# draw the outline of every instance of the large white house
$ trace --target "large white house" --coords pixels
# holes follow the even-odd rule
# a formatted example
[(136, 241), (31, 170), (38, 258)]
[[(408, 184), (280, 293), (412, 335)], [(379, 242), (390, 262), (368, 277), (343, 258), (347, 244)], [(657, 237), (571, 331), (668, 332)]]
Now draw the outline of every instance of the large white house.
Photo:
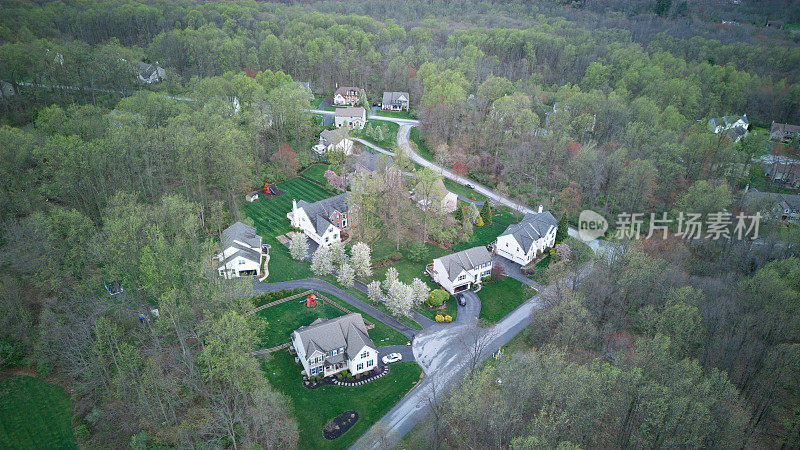
[(485, 247), (479, 246), (441, 257), (433, 260), (433, 264), (427, 268), (434, 281), (440, 285), (448, 292), (452, 294), (471, 288), (473, 284), (480, 284), (483, 277), (491, 276), (492, 260), (491, 255)]
[(338, 106), (353, 105), (358, 104), (361, 100), (361, 89), (357, 87), (342, 86), (342, 87), (337, 88), (333, 96), (333, 104)]
[(298, 329), (292, 333), (291, 338), (292, 344), (304, 369), (304, 373), (310, 377), (321, 375), (326, 376), (333, 375), (346, 369), (354, 375), (366, 372), (378, 366), (378, 350), (374, 343), (369, 337), (364, 321), (361, 315), (357, 313), (352, 313), (333, 319), (326, 320), (319, 318), (309, 325)]
[(313, 147), (314, 151), (323, 156), (327, 152), (336, 150), (341, 151), (348, 156), (352, 154), (353, 141), (348, 136), (344, 130), (325, 130), (320, 133), (319, 143)]
[(229, 278), (245, 276), (260, 276), (261, 271), (262, 245), (262, 237), (256, 234), (256, 229), (241, 222), (237, 222), (222, 232), (221, 245), (223, 250), (215, 256), (218, 261), (218, 273), (220, 278)]
[(749, 121), (746, 114), (741, 116), (724, 116), (720, 118), (713, 118), (709, 120), (708, 127), (710, 131), (716, 134), (724, 133), (731, 137), (736, 142), (737, 142), (748, 134)]
[(538, 213), (526, 214), (521, 222), (508, 226), (504, 232), (499, 235), (495, 243), (495, 253), (521, 265), (525, 265), (531, 262), (538, 255), (555, 245), (555, 238), (558, 222), (550, 212), (543, 212), (540, 205)]
[(298, 202), (294, 199), (292, 212), (287, 214), (292, 226), (302, 230), (308, 237), (321, 246), (327, 247), (342, 240), (341, 232), (349, 227), (351, 221), (347, 199), (348, 194), (345, 193), (316, 202), (310, 203), (302, 200)]
[(366, 110), (362, 107), (347, 107), (335, 109), (334, 117), (334, 122), (336, 127), (346, 126), (352, 128), (363, 129), (367, 121)]
[(409, 96), (408, 92), (389, 92), (387, 91), (383, 93), (381, 107), (382, 110), (401, 111), (403, 110), (408, 111), (409, 107)]

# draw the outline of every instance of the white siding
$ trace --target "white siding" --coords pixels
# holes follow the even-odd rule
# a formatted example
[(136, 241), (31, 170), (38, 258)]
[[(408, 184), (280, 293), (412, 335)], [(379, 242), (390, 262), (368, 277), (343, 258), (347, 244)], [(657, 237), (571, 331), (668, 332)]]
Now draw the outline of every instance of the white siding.
[[(365, 345), (358, 353), (351, 355), (351, 359), (348, 362), (348, 369), (352, 375), (366, 372), (375, 368), (378, 364), (377, 355), (378, 355), (377, 351)], [(357, 368), (361, 365), (361, 369)], [(361, 356), (365, 354), (366, 352), (366, 356)]]

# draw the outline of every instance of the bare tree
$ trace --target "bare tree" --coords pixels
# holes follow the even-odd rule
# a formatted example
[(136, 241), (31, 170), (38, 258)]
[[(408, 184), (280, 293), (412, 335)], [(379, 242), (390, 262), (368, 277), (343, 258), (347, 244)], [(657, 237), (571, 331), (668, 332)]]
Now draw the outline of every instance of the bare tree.
[(461, 333), (460, 340), (468, 359), (467, 360), (471, 375), (479, 365), (483, 358), (482, 357), (484, 353), (489, 347), (496, 335), (494, 331), (481, 328), (478, 322), (468, 326), (465, 331)]

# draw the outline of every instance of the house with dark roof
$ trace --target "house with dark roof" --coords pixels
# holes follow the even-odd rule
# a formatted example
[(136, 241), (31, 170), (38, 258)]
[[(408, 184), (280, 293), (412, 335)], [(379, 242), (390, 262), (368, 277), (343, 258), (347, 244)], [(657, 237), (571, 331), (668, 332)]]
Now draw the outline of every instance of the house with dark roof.
[(800, 160), (795, 159), (780, 155), (763, 155), (760, 159), (759, 164), (763, 170), (765, 175), (773, 182), (797, 188), (800, 187)]
[(356, 87), (343, 86), (336, 89), (333, 98), (333, 104), (337, 106), (345, 106), (349, 105), (352, 106), (356, 105), (360, 102), (361, 98), (361, 89)]
[(709, 120), (708, 127), (710, 131), (716, 134), (724, 134), (728, 136), (736, 142), (737, 142), (748, 134), (749, 121), (746, 114), (741, 116), (726, 116), (719, 118), (713, 118)]
[(165, 78), (165, 70), (159, 66), (158, 61), (154, 64), (150, 64), (142, 62), (138, 62), (135, 66), (137, 77), (140, 81), (149, 84), (160, 82)]
[(408, 92), (389, 92), (387, 91), (383, 93), (381, 108), (382, 110), (399, 111), (409, 111), (409, 96)]
[(773, 121), (770, 128), (770, 139), (778, 141), (784, 143), (789, 143), (795, 136), (800, 135), (800, 125), (796, 125), (788, 124), (777, 123)]
[(301, 230), (316, 243), (323, 247), (328, 247), (342, 240), (342, 231), (350, 227), (351, 219), (348, 202), (348, 192), (312, 203), (301, 200), (299, 202), (293, 199), (293, 209), (287, 215), (293, 227)]
[(752, 188), (746, 190), (742, 198), (742, 201), (746, 209), (756, 211), (763, 212), (765, 219), (770, 219), (785, 222), (797, 223), (800, 219), (800, 195), (796, 194), (765, 192), (758, 191), (757, 189)]
[(245, 276), (260, 276), (261, 270), (262, 246), (263, 238), (256, 234), (256, 229), (241, 222), (237, 222), (222, 232), (221, 245), (222, 251), (215, 256), (218, 262), (217, 270), (220, 278), (229, 278)]
[(499, 235), (494, 245), (495, 253), (521, 265), (526, 265), (549, 248), (554, 246), (558, 222), (550, 212), (543, 212), (540, 205), (538, 213), (526, 214), (520, 223), (509, 225), (504, 232)]
[(352, 128), (363, 129), (367, 120), (366, 110), (362, 107), (346, 107), (344, 108), (337, 108), (334, 114), (334, 122), (336, 127), (346, 126)]
[(455, 253), (449, 254), (433, 260), (433, 264), (427, 269), (435, 282), (448, 292), (452, 294), (471, 288), (473, 284), (480, 284), (483, 277), (490, 276), (492, 267), (492, 256), (484, 246), (478, 246)]
[(348, 164), (351, 171), (357, 173), (369, 174), (377, 170), (381, 170), (387, 168), (392, 164), (393, 160), (391, 156), (376, 152), (371, 151), (369, 148), (365, 147), (363, 151), (354, 158), (351, 159)]
[(320, 375), (325, 377), (347, 370), (354, 375), (369, 371), (377, 367), (378, 350), (374, 342), (370, 339), (362, 316), (356, 312), (332, 319), (318, 319), (307, 326), (301, 327), (291, 334), (291, 340), (299, 361), (304, 368), (303, 374), (312, 377)]

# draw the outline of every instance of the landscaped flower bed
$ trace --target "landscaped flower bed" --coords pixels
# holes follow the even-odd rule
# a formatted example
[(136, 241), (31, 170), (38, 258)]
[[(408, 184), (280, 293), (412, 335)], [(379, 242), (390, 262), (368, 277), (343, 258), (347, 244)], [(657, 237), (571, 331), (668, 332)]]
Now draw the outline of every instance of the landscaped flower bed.
[(323, 437), (328, 440), (333, 440), (339, 437), (350, 429), (359, 419), (359, 414), (353, 410), (348, 410), (330, 420), (323, 428)]

